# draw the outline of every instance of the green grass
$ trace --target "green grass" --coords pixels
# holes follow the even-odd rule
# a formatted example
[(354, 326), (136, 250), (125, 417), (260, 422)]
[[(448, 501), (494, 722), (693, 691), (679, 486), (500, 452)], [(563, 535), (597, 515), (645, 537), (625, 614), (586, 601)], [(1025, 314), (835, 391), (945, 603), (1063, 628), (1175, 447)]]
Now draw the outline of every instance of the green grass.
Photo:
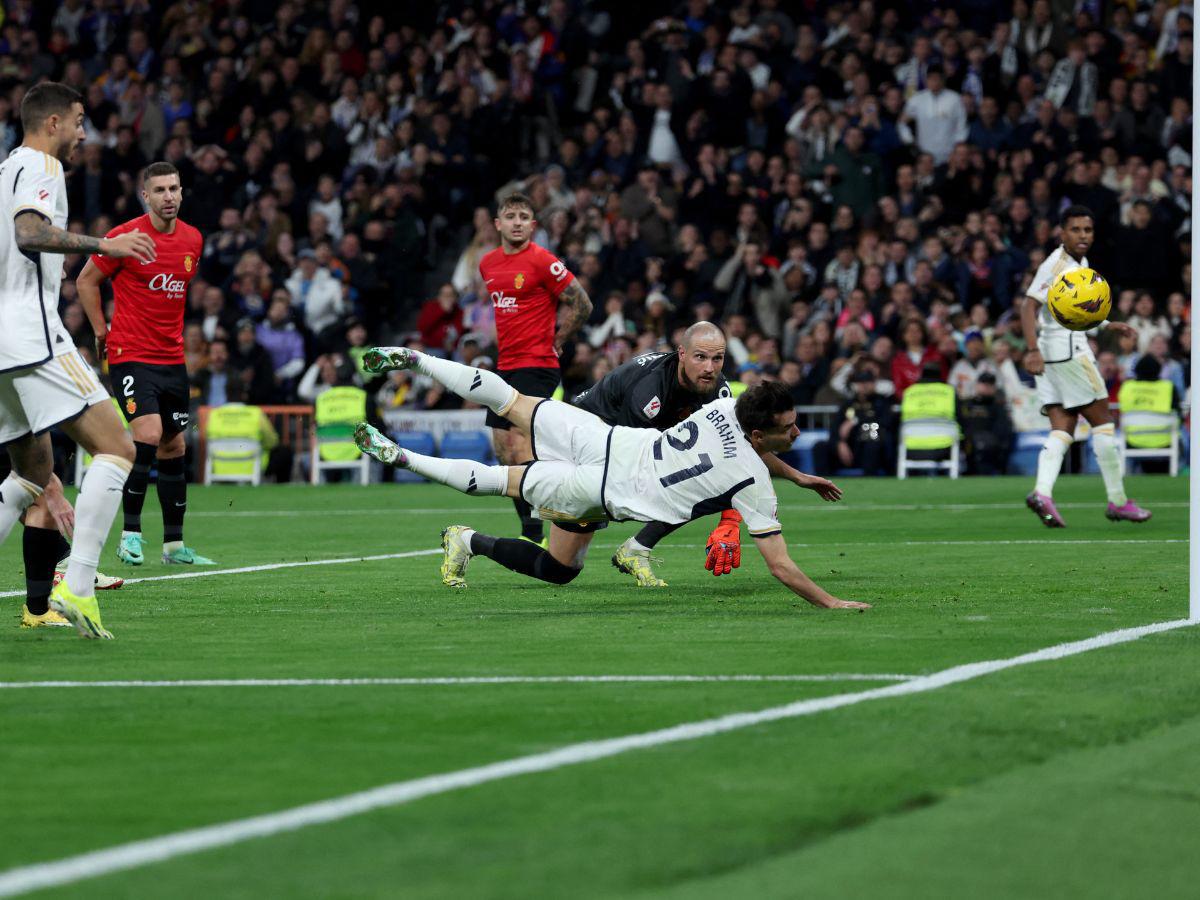
[[(303, 897), (1067, 897), (1192, 896), (1200, 818), (1198, 630), (1188, 628), (1056, 662), (1030, 665), (920, 695), (884, 700), (426, 798), (403, 806), (85, 881), (38, 896)], [(1156, 513), (1148, 526), (1107, 523), (1099, 477), (1063, 477), (1055, 494), (1070, 528), (1048, 532), (1024, 508), (1025, 479), (851, 481), (838, 507), (781, 485), (781, 517), (797, 563), (836, 595), (875, 603), (869, 613), (821, 613), (783, 590), (747, 543), (741, 570), (716, 580), (702, 569), (707, 523), (685, 527), (660, 546), (666, 591), (639, 591), (607, 561), (633, 524), (600, 533), (586, 571), (567, 588), (526, 580), (481, 559), (472, 563), (466, 592), (440, 587), (437, 555), (133, 584), (100, 599), (114, 642), (83, 642), (70, 633), (16, 629), (20, 598), (9, 598), (0, 643), (0, 681), (611, 674), (921, 674), (1187, 614), (1187, 485), (1183, 479), (1130, 478), (1130, 492)], [(879, 686), (862, 682), (718, 683), (0, 690), (0, 870), (591, 740)], [(458, 521), (505, 534), (516, 524), (510, 503), (429, 486), (193, 488), (187, 540), (225, 568), (434, 549), (442, 526)], [(5, 589), (21, 588), (18, 539), (0, 549)], [(153, 561), (136, 571), (116, 562), (111, 539), (102, 569), (129, 577), (175, 574)], [(150, 549), (157, 547), (157, 504), (151, 498), (145, 514)]]

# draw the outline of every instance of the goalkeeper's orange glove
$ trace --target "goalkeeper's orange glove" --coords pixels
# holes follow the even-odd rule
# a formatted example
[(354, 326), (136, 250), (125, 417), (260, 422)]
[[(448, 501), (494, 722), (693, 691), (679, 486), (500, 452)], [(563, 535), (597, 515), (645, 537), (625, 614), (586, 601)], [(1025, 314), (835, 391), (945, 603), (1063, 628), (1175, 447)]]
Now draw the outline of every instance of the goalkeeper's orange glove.
[(730, 573), (732, 569), (740, 567), (740, 525), (742, 518), (736, 510), (731, 509), (724, 512), (718, 525), (709, 536), (706, 548), (707, 555), (705, 568), (717, 576)]

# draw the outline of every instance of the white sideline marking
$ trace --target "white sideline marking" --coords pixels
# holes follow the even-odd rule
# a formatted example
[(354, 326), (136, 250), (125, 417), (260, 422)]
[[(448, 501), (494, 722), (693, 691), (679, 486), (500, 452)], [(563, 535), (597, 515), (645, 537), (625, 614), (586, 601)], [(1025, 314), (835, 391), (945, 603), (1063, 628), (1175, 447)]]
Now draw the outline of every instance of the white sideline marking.
[(148, 680), (0, 682), (0, 689), (61, 688), (287, 687), (304, 686), (395, 686), (551, 684), (668, 683), (858, 682), (901, 682), (911, 680), (919, 676), (895, 674), (848, 673), (792, 674), (773, 675), (751, 674), (729, 675), (605, 675), (417, 677), (378, 678), (242, 679)]
[[(499, 503), (485, 506), (431, 508), (413, 508), (396, 505), (374, 508), (299, 510), (295, 509), (202, 511), (188, 512), (188, 517), (239, 518), (273, 517), (340, 516), (359, 516), (377, 513), (448, 514), (480, 515), (485, 514), (507, 514), (511, 511)], [(797, 504), (780, 504), (780, 509), (813, 512), (943, 511), (1022, 510), (1026, 508), (1024, 503), (932, 504), (865, 504), (841, 502), (837, 504), (817, 503)], [(1089, 502), (1065, 502), (1056, 504), (1060, 509), (1104, 509), (1107, 503)], [(1154, 508), (1188, 508), (1188, 502), (1165, 501), (1153, 503)]]
[[(397, 559), (431, 555), (442, 553), (441, 548), (385, 554), (276, 563), (225, 569), (213, 569), (201, 568), (177, 574), (124, 579), (126, 584), (216, 576), (220, 575), (249, 573), (300, 567), (329, 565)], [(26, 596), (24, 590), (0, 592), (0, 597)]]
[[(1075, 544), (1187, 544), (1189, 539), (1157, 539), (1076, 539), (964, 540), (833, 542), (808, 543), (804, 542), (788, 542), (788, 546), (803, 548), (830, 548), (892, 546), (941, 546)], [(125, 579), (126, 584), (249, 573), (310, 566), (318, 566), (408, 558), (438, 554), (443, 551), (439, 548), (386, 554), (277, 563), (226, 569), (200, 569), (169, 575)], [(26, 590), (0, 591), (0, 598), (25, 596)], [(683, 544), (671, 543), (670, 547), (682, 549), (696, 549), (705, 545), (690, 543)], [(621, 545), (616, 543), (598, 543), (593, 545), (598, 549), (611, 549)]]
[(926, 692), (1031, 663), (1056, 660), (1191, 625), (1200, 624), (1200, 620), (1176, 620), (1110, 632), (1012, 657), (961, 665), (900, 684), (796, 702), (752, 712), (735, 713), (643, 733), (573, 744), (553, 750), (456, 771), (396, 782), (360, 792), (280, 811), (145, 839), (58, 860), (10, 869), (0, 874), (0, 897), (74, 882), (250, 840), (330, 822), (448, 792), (525, 774), (544, 772), (644, 749), (712, 736), (753, 726), (809, 715), (870, 701)]

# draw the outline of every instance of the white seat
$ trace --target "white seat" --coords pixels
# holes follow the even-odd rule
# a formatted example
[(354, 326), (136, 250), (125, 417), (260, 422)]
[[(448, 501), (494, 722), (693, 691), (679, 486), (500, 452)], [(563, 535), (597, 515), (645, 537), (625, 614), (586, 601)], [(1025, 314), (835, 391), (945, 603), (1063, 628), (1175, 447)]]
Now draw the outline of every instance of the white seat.
[[(1149, 458), (1168, 459), (1170, 475), (1175, 477), (1178, 473), (1180, 452), (1179, 447), (1179, 420), (1174, 412), (1130, 411), (1122, 411), (1121, 416), (1121, 429), (1122, 439), (1120, 444), (1125, 460), (1123, 468), (1128, 470), (1128, 460)], [(1140, 448), (1128, 446), (1128, 428), (1138, 428), (1140, 434), (1166, 434), (1170, 440), (1168, 446), (1155, 448)]]
[[(260, 485), (262, 474), (261, 467), (262, 447), (259, 441), (246, 438), (220, 438), (208, 440), (205, 461), (204, 484), (210, 484), (216, 482), (248, 483), (255, 486)], [(252, 463), (252, 470), (247, 473), (216, 473), (214, 469), (217, 462), (240, 463)]]
[[(902, 423), (900, 429), (897, 469), (898, 479), (905, 479), (909, 469), (935, 473), (944, 469), (948, 472), (951, 479), (958, 479), (960, 472), (959, 428), (957, 422), (943, 419), (915, 419)], [(949, 448), (949, 458), (945, 460), (908, 460), (906, 442), (909, 438), (932, 438), (950, 438), (954, 441)]]
[(358, 479), (361, 485), (369, 485), (371, 458), (364, 453), (351, 460), (326, 460), (321, 458), (321, 446), (325, 443), (353, 443), (355, 423), (335, 423), (326, 425), (314, 425), (310, 459), (310, 482), (315, 485), (322, 482), (321, 473), (333, 470), (350, 470), (358, 473)]

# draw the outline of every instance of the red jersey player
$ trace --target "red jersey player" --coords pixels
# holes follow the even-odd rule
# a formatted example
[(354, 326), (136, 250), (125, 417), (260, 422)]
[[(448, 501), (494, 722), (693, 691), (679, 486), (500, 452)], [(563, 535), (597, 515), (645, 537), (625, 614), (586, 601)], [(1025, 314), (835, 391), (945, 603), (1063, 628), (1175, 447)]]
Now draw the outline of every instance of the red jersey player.
[[(144, 561), (141, 516), (151, 465), (158, 464), (157, 490), (162, 510), (164, 529), (162, 562), (172, 564), (213, 564), (183, 544), (183, 520), (186, 509), (185, 448), (184, 433), (189, 423), (189, 382), (184, 361), (182, 331), (188, 284), (196, 273), (203, 245), (201, 232), (178, 218), (182, 200), (182, 188), (178, 169), (168, 162), (155, 162), (145, 169), (141, 195), (150, 212), (113, 228), (108, 237), (139, 230), (153, 238), (158, 257), (151, 263), (93, 255), (77, 279), (79, 298), (97, 336), (98, 356), (107, 357), (114, 394), (133, 431), (136, 459), (123, 495), (124, 525), (117, 556), (126, 563), (139, 566)], [(115, 305), (111, 327), (104, 319), (99, 286), (105, 279), (112, 279)]]
[[(522, 193), (514, 193), (501, 200), (494, 223), (501, 237), (501, 245), (480, 260), (480, 276), (494, 304), (498, 352), (497, 374), (526, 396), (550, 397), (560, 384), (559, 354), (566, 340), (576, 333), (591, 313), (593, 303), (564, 263), (531, 240), (537, 225), (531, 200)], [(502, 465), (519, 464), (534, 458), (528, 437), (512, 429), (508, 420), (489, 411), (486, 422), (493, 430), (493, 440), (498, 460)], [(542, 520), (532, 517), (530, 507), (523, 499), (513, 498), (522, 523), (522, 536), (538, 544), (543, 540)]]

